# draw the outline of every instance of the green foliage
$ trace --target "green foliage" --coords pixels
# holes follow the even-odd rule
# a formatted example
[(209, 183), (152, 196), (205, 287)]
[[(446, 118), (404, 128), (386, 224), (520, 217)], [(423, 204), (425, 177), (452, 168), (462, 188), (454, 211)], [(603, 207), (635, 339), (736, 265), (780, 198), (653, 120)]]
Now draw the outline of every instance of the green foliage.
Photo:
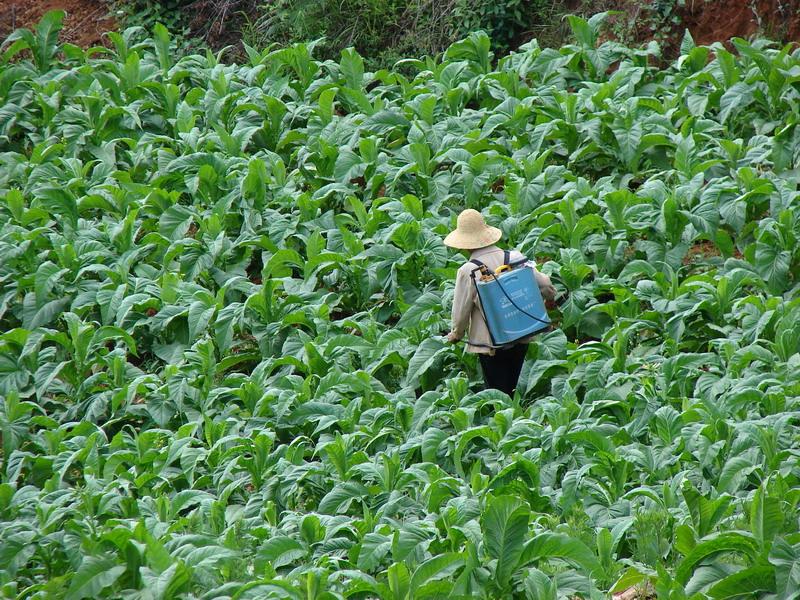
[(261, 47), (274, 42), (285, 44), (300, 41), (322, 40), (317, 51), (324, 58), (336, 58), (343, 49), (352, 46), (367, 59), (371, 69), (385, 67), (409, 55), (437, 54), (445, 50), (451, 43), (473, 31), (484, 30), (489, 33), (497, 51), (504, 53), (519, 44), (532, 25), (541, 23), (550, 4), (539, 0), (505, 0), (501, 2), (489, 2), (485, 0), (449, 0), (441, 3), (416, 0), (411, 2), (367, 0), (302, 0), (271, 0), (260, 7), (261, 16), (247, 28), (246, 44)]
[[(242, 64), (224, 64), (212, 53), (182, 55), (165, 27), (109, 34), (113, 48), (84, 51), (56, 42), (62, 14), (51, 13), (34, 32), (15, 32), (0, 50), (0, 595), (17, 598), (598, 598), (633, 585), (652, 586), (660, 598), (796, 597), (800, 584), (800, 455), (797, 448), (800, 351), (800, 192), (800, 117), (797, 86), (800, 52), (758, 40), (703, 48), (685, 38), (679, 59), (661, 69), (652, 66), (659, 48), (631, 49), (598, 36), (606, 15), (569, 19), (575, 42), (555, 50), (532, 43), (496, 61), (488, 35), (474, 32), (439, 55), (375, 73), (354, 49), (319, 62), (311, 45), (248, 50)], [(477, 207), (570, 296), (552, 316), (559, 328), (534, 340), (515, 397), (480, 388), (475, 357), (444, 341), (455, 272), (463, 259), (444, 248), (442, 238), (466, 206)]]
[(275, 42), (285, 45), (298, 41), (322, 40), (319, 49), (321, 56), (335, 58), (343, 49), (353, 46), (366, 57), (380, 56), (400, 28), (400, 21), (409, 7), (407, 2), (374, 0), (346, 0), (342, 2), (329, 0), (270, 0), (260, 6), (260, 15), (250, 33), (254, 39), (244, 41), (252, 45), (261, 46)]
[(518, 46), (522, 36), (530, 31), (531, 25), (541, 23), (550, 3), (545, 0), (504, 0), (489, 2), (482, 0), (456, 0), (453, 8), (452, 17), (455, 33), (460, 37), (467, 36), (471, 31), (485, 30), (501, 52), (506, 52)]
[(123, 28), (143, 27), (149, 30), (159, 23), (164, 25), (173, 35), (176, 45), (180, 48), (186, 49), (193, 43), (193, 37), (191, 27), (193, 15), (192, 10), (193, 0), (114, 0), (112, 7)]

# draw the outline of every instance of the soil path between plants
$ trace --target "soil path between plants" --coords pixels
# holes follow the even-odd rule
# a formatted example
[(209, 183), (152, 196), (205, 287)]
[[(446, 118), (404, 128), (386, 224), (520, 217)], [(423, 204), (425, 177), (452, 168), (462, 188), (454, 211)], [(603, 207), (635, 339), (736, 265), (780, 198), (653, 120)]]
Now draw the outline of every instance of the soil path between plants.
[(109, 13), (109, 6), (104, 0), (0, 0), (0, 42), (15, 29), (21, 27), (34, 28), (44, 14), (51, 10), (65, 10), (66, 16), (60, 38), (63, 42), (68, 42), (84, 48), (103, 44), (103, 32), (117, 29), (117, 23)]

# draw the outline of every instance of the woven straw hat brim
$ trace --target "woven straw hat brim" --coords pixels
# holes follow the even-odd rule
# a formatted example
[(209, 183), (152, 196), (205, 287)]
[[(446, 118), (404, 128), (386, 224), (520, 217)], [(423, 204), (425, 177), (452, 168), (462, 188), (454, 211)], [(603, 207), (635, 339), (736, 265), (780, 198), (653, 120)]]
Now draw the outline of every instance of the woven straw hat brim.
[(477, 233), (465, 233), (456, 229), (446, 236), (444, 240), (444, 244), (452, 248), (469, 250), (480, 248), (494, 244), (501, 239), (502, 233), (500, 229), (491, 226), (487, 226)]

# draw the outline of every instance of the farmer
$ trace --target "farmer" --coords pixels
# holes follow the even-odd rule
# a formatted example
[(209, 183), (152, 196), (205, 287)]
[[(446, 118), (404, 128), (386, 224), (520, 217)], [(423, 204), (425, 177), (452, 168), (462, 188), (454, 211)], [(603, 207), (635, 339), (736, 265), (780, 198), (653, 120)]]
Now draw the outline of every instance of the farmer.
[[(467, 352), (478, 353), (486, 387), (500, 390), (511, 396), (516, 388), (528, 346), (530, 337), (521, 339), (509, 348), (494, 348), (477, 299), (477, 292), (471, 278), (471, 272), (477, 268), (474, 263), (466, 262), (457, 271), (452, 310), (452, 329), (446, 339), (453, 344), (462, 339), (467, 332)], [(504, 250), (494, 245), (503, 235), (498, 228), (488, 226), (479, 212), (470, 208), (460, 213), (457, 219), (457, 228), (446, 236), (443, 244), (464, 251), (470, 260), (477, 259), (493, 271), (503, 264)], [(551, 301), (555, 299), (555, 290), (548, 276), (533, 269), (543, 299)], [(509, 256), (510, 262), (519, 261), (524, 256), (514, 249)], [(534, 263), (528, 263), (532, 268)]]

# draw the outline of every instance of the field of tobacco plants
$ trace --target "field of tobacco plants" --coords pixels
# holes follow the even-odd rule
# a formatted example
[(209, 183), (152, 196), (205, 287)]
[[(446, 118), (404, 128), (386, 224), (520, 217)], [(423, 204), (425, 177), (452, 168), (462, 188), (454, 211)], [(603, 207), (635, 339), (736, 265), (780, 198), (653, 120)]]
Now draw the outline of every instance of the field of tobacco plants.
[[(393, 71), (365, 72), (361, 56), (345, 50), (339, 62), (316, 62), (312, 45), (249, 52), (247, 64), (226, 64), (223, 56), (174, 54), (165, 28), (108, 34), (113, 48), (84, 50), (57, 40), (61, 13), (7, 39), (0, 50), (0, 589), (3, 598), (240, 599), (599, 599), (634, 586), (662, 599), (800, 598), (800, 192), (800, 49), (738, 39), (730, 46), (696, 47), (687, 35), (678, 60), (664, 65), (655, 45), (635, 50), (597, 39), (602, 16), (570, 20), (576, 42), (559, 49), (541, 49), (535, 41), (497, 62), (485, 34), (472, 34), (437, 59), (403, 61)], [(533, 342), (515, 398), (481, 388), (475, 357), (445, 342), (455, 270), (463, 259), (441, 244), (460, 210), (477, 207), (551, 277), (566, 301), (551, 314), (558, 327)]]

